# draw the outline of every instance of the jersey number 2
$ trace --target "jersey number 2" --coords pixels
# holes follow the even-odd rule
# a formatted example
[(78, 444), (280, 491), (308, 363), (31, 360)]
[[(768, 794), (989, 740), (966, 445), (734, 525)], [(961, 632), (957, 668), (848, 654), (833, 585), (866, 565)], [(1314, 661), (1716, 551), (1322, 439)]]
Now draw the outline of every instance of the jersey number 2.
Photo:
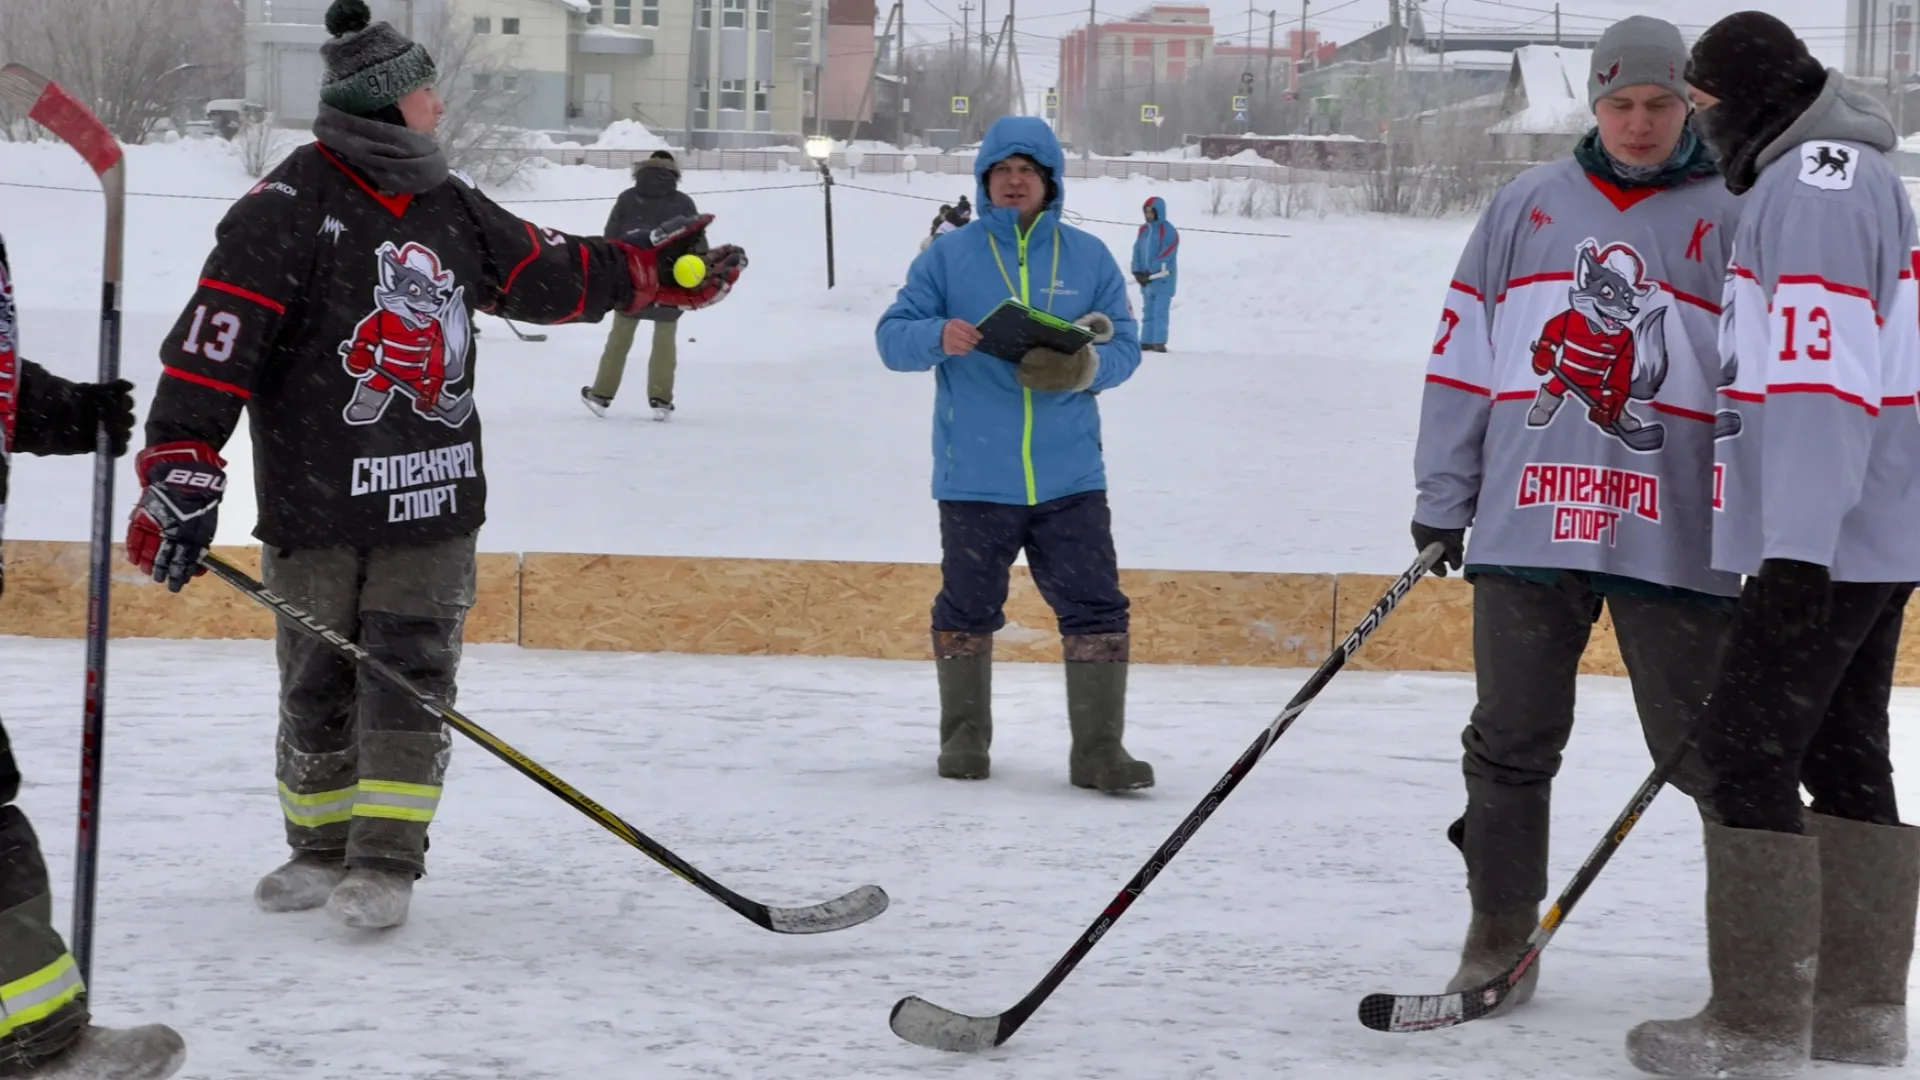
[(1460, 321), (1460, 315), (1453, 310), (1449, 308), (1443, 310), (1442, 318), (1444, 326), (1443, 332), (1432, 348), (1433, 355), (1443, 355), (1450, 340)]
[[(183, 351), (190, 355), (204, 355), (209, 361), (222, 362), (230, 358), (240, 325), (238, 317), (227, 311), (214, 311), (209, 319), (209, 308), (203, 304), (196, 308), (193, 321), (182, 347)], [(213, 339), (202, 342), (201, 337), (203, 329), (213, 331)]]

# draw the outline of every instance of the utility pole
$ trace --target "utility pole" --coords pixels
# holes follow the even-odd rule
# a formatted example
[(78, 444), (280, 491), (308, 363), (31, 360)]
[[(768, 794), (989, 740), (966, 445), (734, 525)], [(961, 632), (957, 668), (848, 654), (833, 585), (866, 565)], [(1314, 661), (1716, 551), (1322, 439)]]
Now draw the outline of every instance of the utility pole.
[[(968, 92), (968, 74), (971, 31), (970, 15), (974, 7), (970, 0), (963, 0), (957, 7), (961, 14), (961, 31), (960, 36), (961, 52), (957, 94), (964, 94)], [(966, 134), (971, 122), (971, 103), (969, 103), (969, 111), (960, 121), (960, 142), (967, 142)]]
[(1562, 44), (1561, 21), (1561, 13), (1560, 4), (1556, 3), (1554, 7), (1554, 27), (1555, 43), (1557, 47)]
[(1016, 10), (1017, 0), (1010, 0), (1005, 23), (1005, 30), (1008, 58), (1007, 78), (1009, 101), (1014, 110), (1012, 115), (1025, 115), (1023, 96), (1019, 94), (1016, 88), (1017, 59)]
[(1086, 55), (1082, 83), (1081, 108), (1084, 131), (1077, 133), (1082, 141), (1082, 155), (1088, 154), (1093, 140), (1094, 120), (1094, 94), (1098, 89), (1096, 6), (1098, 0), (1089, 0), (1089, 13), (1086, 37)]
[(411, 40), (417, 40), (418, 36), (416, 30), (414, 19), (414, 0), (403, 0), (405, 30), (407, 37)]
[(1264, 79), (1262, 108), (1263, 120), (1270, 120), (1271, 110), (1271, 72), (1275, 40), (1275, 30), (1277, 9), (1271, 9), (1267, 12), (1268, 22), (1268, 30), (1267, 45), (1264, 68)]
[[(1301, 0), (1301, 8), (1298, 50), (1298, 54), (1290, 58), (1290, 68), (1293, 73), (1293, 77), (1289, 85), (1297, 91), (1299, 87), (1299, 74), (1306, 52), (1306, 24), (1309, 0)], [(1397, 4), (1397, 0), (1389, 1)]]

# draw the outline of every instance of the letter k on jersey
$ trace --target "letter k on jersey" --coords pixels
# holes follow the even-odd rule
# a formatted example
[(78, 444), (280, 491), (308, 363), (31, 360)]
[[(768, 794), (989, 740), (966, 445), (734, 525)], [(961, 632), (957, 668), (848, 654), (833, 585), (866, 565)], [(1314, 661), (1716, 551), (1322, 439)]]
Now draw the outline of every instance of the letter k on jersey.
[(1703, 241), (1714, 226), (1712, 222), (1702, 218), (1696, 220), (1685, 254), (1685, 258), (1698, 262), (1704, 262)]

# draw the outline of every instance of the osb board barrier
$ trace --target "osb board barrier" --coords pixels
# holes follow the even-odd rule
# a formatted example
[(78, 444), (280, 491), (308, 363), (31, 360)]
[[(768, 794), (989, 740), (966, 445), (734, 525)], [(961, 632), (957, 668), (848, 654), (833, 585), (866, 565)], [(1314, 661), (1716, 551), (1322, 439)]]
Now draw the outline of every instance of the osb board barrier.
[[(198, 578), (176, 595), (126, 561), (121, 546), (114, 545), (109, 630), (113, 637), (260, 639), (273, 635), (273, 616), (260, 605), (209, 575)], [(9, 541), (5, 544), (5, 596), (0, 602), (0, 634), (77, 638), (85, 636), (89, 545), (81, 542)], [(518, 557), (510, 554), (482, 554), (478, 560), (478, 600), (469, 616), (466, 641), (514, 643), (518, 638)], [(219, 546), (213, 552), (258, 578), (260, 548)]]
[[(893, 659), (923, 659), (930, 655), (928, 631), (931, 603), (941, 584), (937, 565), (529, 553), (523, 558), (521, 642), (526, 647), (707, 653), (835, 655)], [(1326, 656), (1333, 603), (1332, 576), (1122, 571), (1122, 585), (1132, 601), (1133, 658), (1142, 663), (1314, 665)], [(1058, 661), (1060, 653), (1057, 623), (1023, 566), (1014, 568), (1006, 612), (1008, 625), (996, 635), (996, 654), (1008, 660)]]
[[(1443, 578), (1427, 577), (1415, 585), (1388, 620), (1378, 629), (1352, 661), (1357, 670), (1411, 670), (1467, 672), (1473, 670), (1472, 619), (1472, 587), (1457, 576)], [(1378, 575), (1341, 574), (1338, 578), (1338, 614), (1333, 632), (1336, 643), (1353, 629), (1396, 578)], [(1605, 610), (1593, 629), (1580, 669), (1583, 674), (1624, 675), (1610, 613)]]

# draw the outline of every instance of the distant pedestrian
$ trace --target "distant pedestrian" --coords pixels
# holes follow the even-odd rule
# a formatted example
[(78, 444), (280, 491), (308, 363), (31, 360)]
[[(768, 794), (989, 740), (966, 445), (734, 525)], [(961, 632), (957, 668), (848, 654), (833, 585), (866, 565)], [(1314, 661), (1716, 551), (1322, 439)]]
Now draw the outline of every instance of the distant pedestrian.
[(1137, 234), (1132, 261), (1133, 274), (1142, 291), (1143, 317), (1140, 334), (1143, 351), (1165, 352), (1170, 330), (1170, 306), (1177, 287), (1178, 232), (1166, 218), (1165, 201), (1158, 197), (1150, 197), (1143, 206), (1145, 221)]
[[(667, 421), (674, 410), (673, 398), (677, 361), (676, 325), (682, 309), (658, 305), (643, 310), (636, 316), (615, 313), (593, 385), (581, 388), (581, 401), (597, 416), (604, 416), (618, 391), (640, 320), (653, 323), (648, 366), (647, 395), (656, 421)], [(659, 149), (633, 167), (634, 184), (617, 198), (603, 234), (611, 238), (647, 232), (676, 219), (697, 216), (698, 210), (692, 198), (678, 189), (680, 170), (671, 152)], [(704, 237), (697, 237), (689, 243), (670, 245), (658, 254), (664, 269), (686, 253), (705, 254), (708, 248)]]

